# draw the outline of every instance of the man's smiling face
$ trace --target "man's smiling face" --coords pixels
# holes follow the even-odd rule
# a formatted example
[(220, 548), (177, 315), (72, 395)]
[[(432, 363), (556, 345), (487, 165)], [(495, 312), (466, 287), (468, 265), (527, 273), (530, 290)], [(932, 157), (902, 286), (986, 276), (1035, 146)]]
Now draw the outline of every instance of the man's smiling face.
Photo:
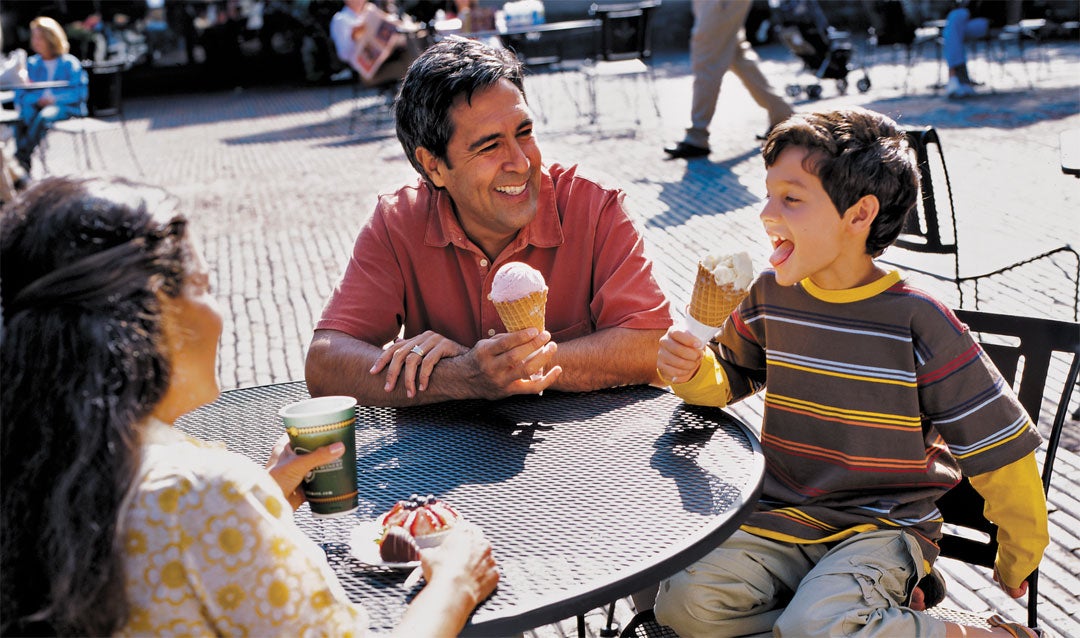
[(541, 153), (533, 135), (533, 119), (523, 96), (512, 83), (505, 79), (473, 94), (471, 102), (459, 96), (450, 112), (454, 130), (447, 147), (447, 161), (438, 159), (424, 149), (417, 149), (418, 159), (434, 185), (445, 189), (453, 201), (458, 218), (466, 234), (493, 259), (536, 215), (540, 184)]

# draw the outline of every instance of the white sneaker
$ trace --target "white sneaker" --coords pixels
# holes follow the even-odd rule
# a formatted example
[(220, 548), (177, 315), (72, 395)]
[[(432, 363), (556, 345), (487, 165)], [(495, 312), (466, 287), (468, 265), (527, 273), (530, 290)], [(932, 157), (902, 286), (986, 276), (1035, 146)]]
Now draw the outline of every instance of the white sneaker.
[(957, 99), (969, 97), (976, 94), (974, 87), (968, 84), (963, 83), (956, 77), (950, 77), (946, 86), (946, 96), (950, 99)]

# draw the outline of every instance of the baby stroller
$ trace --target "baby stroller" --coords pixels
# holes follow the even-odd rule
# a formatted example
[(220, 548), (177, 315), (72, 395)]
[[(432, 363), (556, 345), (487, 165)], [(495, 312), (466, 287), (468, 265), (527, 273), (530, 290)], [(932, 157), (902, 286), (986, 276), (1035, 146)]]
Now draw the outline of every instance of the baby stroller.
[[(828, 79), (835, 80), (838, 93), (845, 94), (848, 87), (847, 76), (850, 70), (853, 47), (849, 33), (833, 29), (828, 22), (818, 0), (769, 0), (772, 20), (778, 36), (785, 45), (804, 62), (804, 71), (813, 72), (816, 82), (804, 85), (796, 83), (786, 85), (787, 94), (794, 98), (805, 92), (809, 99), (819, 99), (823, 91), (819, 80)], [(863, 68), (863, 77), (858, 80), (857, 89), (864, 94), (870, 87), (870, 81)]]

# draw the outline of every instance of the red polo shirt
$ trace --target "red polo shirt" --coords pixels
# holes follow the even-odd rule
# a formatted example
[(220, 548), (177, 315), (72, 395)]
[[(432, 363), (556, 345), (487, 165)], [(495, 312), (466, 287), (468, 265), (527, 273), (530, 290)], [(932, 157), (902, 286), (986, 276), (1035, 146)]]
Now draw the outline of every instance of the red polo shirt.
[(607, 328), (665, 329), (671, 325), (669, 305), (652, 275), (652, 263), (643, 255), (643, 240), (622, 207), (623, 194), (576, 175), (576, 166), (565, 169), (556, 164), (543, 170), (537, 215), (500, 254), (494, 263), (466, 236), (455, 215), (448, 195), (422, 181), (381, 197), (373, 215), (360, 232), (344, 274), (329, 299), (316, 328), (338, 330), (377, 346), (393, 341), (403, 324), (406, 339), (429, 329), (467, 347), (506, 330), (488, 296), (495, 271), (506, 261), (524, 261), (543, 273), (549, 288), (545, 325), (557, 343)]

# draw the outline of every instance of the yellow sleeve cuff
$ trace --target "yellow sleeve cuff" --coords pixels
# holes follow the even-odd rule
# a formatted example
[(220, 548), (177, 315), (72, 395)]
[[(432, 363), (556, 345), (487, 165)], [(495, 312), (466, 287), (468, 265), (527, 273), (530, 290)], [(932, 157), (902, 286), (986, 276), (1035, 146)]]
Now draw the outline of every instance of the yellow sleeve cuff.
[(968, 478), (972, 485), (986, 501), (983, 515), (999, 527), (997, 535), (999, 546), (996, 562), (999, 574), (1005, 584), (1011, 587), (1019, 587), (1023, 580), (1037, 568), (1049, 540), (1047, 506), (1034, 451), (1020, 460), (999, 469)]
[(671, 385), (673, 392), (687, 403), (716, 407), (724, 407), (730, 403), (732, 396), (732, 392), (724, 370), (717, 360), (712, 350), (706, 346), (704, 356), (698, 370), (692, 378), (683, 383), (675, 383)]

